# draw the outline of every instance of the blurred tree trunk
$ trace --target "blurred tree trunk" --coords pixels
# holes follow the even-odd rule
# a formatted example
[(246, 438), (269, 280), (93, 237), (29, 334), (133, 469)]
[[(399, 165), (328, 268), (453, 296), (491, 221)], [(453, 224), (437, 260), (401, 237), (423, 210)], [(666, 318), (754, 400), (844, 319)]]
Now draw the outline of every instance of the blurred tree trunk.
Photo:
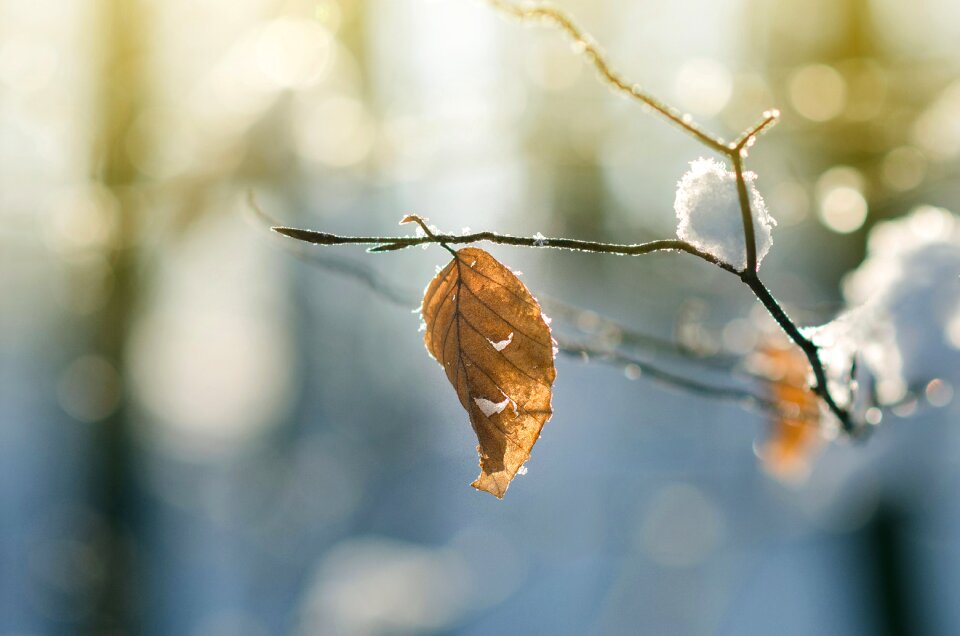
[[(142, 9), (138, 0), (100, 0), (94, 25), (99, 31), (96, 104), (98, 120), (94, 123), (92, 177), (117, 198), (120, 212), (114, 242), (105, 255), (113, 271), (114, 287), (110, 300), (95, 318), (93, 350), (112, 362), (124, 378), (125, 351), (137, 299), (137, 252), (138, 224), (137, 173), (126, 150), (127, 136), (142, 106), (144, 81), (143, 70), (144, 35)], [(140, 588), (135, 567), (135, 498), (128, 402), (124, 402), (114, 414), (99, 424), (99, 442), (93, 460), (94, 504), (107, 523), (107, 532), (104, 559), (104, 589), (92, 619), (91, 633), (141, 633), (136, 607)]]

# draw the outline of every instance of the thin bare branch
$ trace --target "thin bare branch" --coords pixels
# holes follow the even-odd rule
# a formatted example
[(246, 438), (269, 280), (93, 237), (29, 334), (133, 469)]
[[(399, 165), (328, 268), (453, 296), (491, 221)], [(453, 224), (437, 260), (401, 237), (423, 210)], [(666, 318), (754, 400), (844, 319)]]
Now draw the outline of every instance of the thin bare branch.
[(818, 347), (810, 340), (804, 336), (766, 287), (759, 279), (755, 272), (744, 272), (742, 279), (750, 288), (790, 339), (799, 346), (806, 356), (812, 368), (816, 382), (810, 389), (822, 399), (827, 406), (840, 422), (845, 432), (853, 433), (856, 427), (850, 415), (849, 411), (839, 406), (829, 391), (825, 369), (819, 355)]
[(666, 239), (637, 244), (616, 244), (561, 238), (519, 237), (486, 231), (460, 235), (432, 233), (428, 235), (413, 237), (399, 237), (343, 236), (327, 233), (288, 227), (272, 227), (274, 232), (305, 242), (321, 245), (375, 245), (368, 251), (375, 252), (396, 251), (419, 245), (430, 244), (452, 245), (473, 243), (484, 241), (505, 245), (539, 248), (551, 248), (585, 252), (636, 256), (665, 251), (676, 251), (688, 253), (730, 272), (740, 274), (735, 268), (685, 241), (677, 239)]
[(706, 131), (686, 115), (645, 91), (637, 84), (629, 82), (618, 72), (612, 68), (605, 55), (590, 35), (581, 28), (570, 15), (560, 9), (546, 3), (518, 5), (508, 0), (486, 0), (488, 4), (502, 13), (526, 21), (547, 21), (562, 30), (573, 42), (577, 51), (587, 59), (594, 67), (603, 81), (619, 92), (647, 106), (674, 125), (692, 135), (705, 145), (720, 153), (729, 154), (729, 149), (722, 139)]
[(755, 273), (758, 265), (754, 223), (744, 171), (742, 158), (739, 153), (732, 156), (736, 177), (738, 194), (741, 211), (747, 262), (745, 272)]
[(728, 147), (739, 155), (741, 151), (752, 146), (758, 137), (774, 126), (779, 120), (780, 114), (780, 110), (774, 109), (763, 113), (761, 121), (746, 131), (734, 142)]
[[(745, 390), (708, 384), (664, 370), (649, 362), (643, 361), (620, 351), (602, 349), (585, 342), (575, 342), (558, 339), (558, 347), (562, 353), (580, 358), (586, 355), (599, 361), (620, 366), (633, 365), (642, 375), (665, 385), (684, 390), (689, 390), (706, 398), (738, 402), (743, 408), (757, 407), (765, 411), (776, 410), (776, 406), (764, 398)], [(319, 267), (332, 273), (352, 278), (386, 301), (402, 307), (410, 307), (415, 304), (413, 292), (405, 291), (384, 281), (377, 272), (360, 264), (336, 258), (325, 258), (311, 252), (297, 248), (298, 243), (289, 243), (291, 252), (308, 264)], [(624, 336), (636, 344), (687, 357), (701, 364), (706, 359), (676, 344), (627, 328), (599, 315), (599, 320), (605, 324), (616, 324)], [(569, 318), (576, 309), (557, 301), (552, 300), (545, 302), (542, 296), (539, 301), (546, 305), (555, 318)], [(712, 370), (730, 370), (712, 366)]]

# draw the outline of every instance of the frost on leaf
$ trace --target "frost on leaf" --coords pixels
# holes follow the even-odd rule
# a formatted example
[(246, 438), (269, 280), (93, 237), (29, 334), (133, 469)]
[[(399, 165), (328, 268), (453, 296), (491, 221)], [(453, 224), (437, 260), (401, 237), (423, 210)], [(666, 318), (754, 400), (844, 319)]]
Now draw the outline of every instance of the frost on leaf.
[(442, 365), (478, 437), (481, 473), (472, 486), (502, 498), (513, 478), (528, 459), (543, 426), (552, 414), (552, 385), (556, 375), (553, 354), (554, 341), (539, 305), (521, 281), (488, 253), (480, 249), (469, 247), (458, 251), (455, 257), (429, 284), (424, 297), (422, 315), (427, 328), (424, 339), (428, 352)]
[(797, 347), (778, 342), (766, 342), (761, 345), (753, 357), (752, 365), (758, 373), (768, 380), (769, 397), (778, 411), (771, 416), (770, 427), (767, 438), (757, 444), (756, 451), (765, 470), (782, 481), (802, 481), (807, 477), (813, 457), (817, 454), (823, 443), (823, 437), (820, 426), (820, 412), (818, 399), (808, 387), (809, 365), (803, 352)]
[[(690, 169), (679, 181), (674, 206), (678, 221), (677, 236), (739, 270), (745, 269), (747, 264), (742, 215), (735, 173), (727, 170), (723, 164), (713, 159), (701, 158), (690, 163)], [(754, 184), (756, 176), (753, 172), (746, 172), (744, 176), (748, 190), (753, 219), (758, 266), (772, 245), (772, 228), (777, 224), (768, 212), (764, 201)]]

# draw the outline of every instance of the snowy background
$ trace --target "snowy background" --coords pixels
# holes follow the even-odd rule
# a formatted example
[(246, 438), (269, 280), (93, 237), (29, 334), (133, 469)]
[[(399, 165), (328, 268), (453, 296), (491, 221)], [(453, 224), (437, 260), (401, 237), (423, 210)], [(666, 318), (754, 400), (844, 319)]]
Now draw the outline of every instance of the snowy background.
[[(248, 213), (247, 194), (283, 223), (349, 234), (399, 234), (402, 215), (415, 211), (439, 227), (634, 242), (675, 235), (677, 183), (705, 149), (602, 86), (557, 33), (499, 18), (472, 0), (116, 0), (0, 3), (0, 635), (114, 633), (256, 636), (271, 634), (960, 634), (960, 435), (953, 387), (960, 387), (960, 220), (945, 210), (960, 211), (960, 21), (954, 2), (744, 0), (740, 2), (564, 0), (625, 74), (730, 140), (772, 106), (782, 110), (783, 122), (752, 149), (747, 165), (777, 225), (760, 274), (799, 323), (816, 326), (865, 303), (862, 341), (884, 396), (917, 390), (862, 443), (827, 447), (805, 484), (782, 485), (759, 469), (753, 447), (767, 425), (758, 414), (660, 386), (614, 367), (560, 356), (552, 421), (503, 502), (470, 489), (478, 464), (468, 420), (418, 335), (417, 296), (446, 257), (436, 248), (373, 256), (349, 247), (298, 257)], [(491, 247), (538, 294), (565, 300), (655, 335), (738, 357), (755, 347), (764, 312), (734, 277), (695, 258), (666, 254), (635, 259)], [(380, 293), (339, 272), (357, 265), (374, 269)], [(568, 328), (591, 331), (596, 318), (587, 313)]]

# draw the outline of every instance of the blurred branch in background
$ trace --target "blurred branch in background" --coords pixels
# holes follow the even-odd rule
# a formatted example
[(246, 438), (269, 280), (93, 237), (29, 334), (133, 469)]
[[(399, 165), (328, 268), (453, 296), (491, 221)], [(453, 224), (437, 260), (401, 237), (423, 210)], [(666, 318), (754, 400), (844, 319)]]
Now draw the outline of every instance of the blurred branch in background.
[[(100, 184), (117, 203), (116, 227), (112, 243), (106, 246), (104, 255), (112, 271), (113, 291), (105, 305), (94, 317), (96, 328), (91, 350), (114, 365), (123, 379), (129, 336), (141, 298), (139, 245), (143, 210), (138, 171), (131, 163), (127, 149), (130, 132), (143, 108), (147, 87), (145, 60), (149, 46), (141, 0), (98, 0), (99, 12), (95, 21), (100, 49), (94, 53), (100, 60), (96, 74), (96, 109), (99, 119), (94, 128), (91, 181)], [(104, 587), (86, 631), (101, 633), (115, 632), (132, 633), (142, 631), (139, 610), (143, 588), (137, 563), (137, 501), (134, 492), (137, 482), (129, 413), (130, 404), (128, 400), (98, 424), (101, 443), (96, 445), (91, 465), (94, 472), (95, 508), (104, 518), (108, 534), (103, 557)]]

